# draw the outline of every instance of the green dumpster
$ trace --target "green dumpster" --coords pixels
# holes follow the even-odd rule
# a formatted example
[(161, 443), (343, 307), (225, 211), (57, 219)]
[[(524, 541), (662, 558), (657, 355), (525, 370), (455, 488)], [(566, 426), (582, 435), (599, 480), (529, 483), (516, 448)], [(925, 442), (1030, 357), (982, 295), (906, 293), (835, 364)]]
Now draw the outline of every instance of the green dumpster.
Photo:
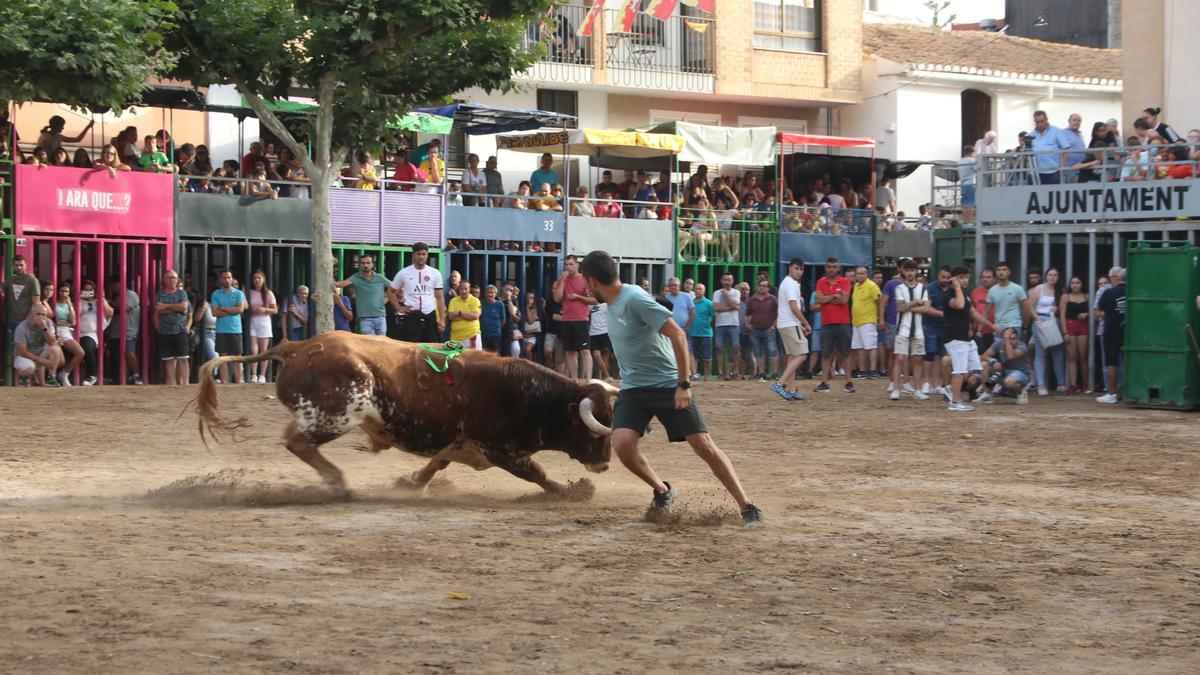
[(1200, 370), (1193, 336), (1200, 336), (1200, 315), (1195, 300), (1200, 292), (1200, 249), (1185, 242), (1153, 241), (1133, 241), (1127, 249), (1127, 285), (1126, 289), (1124, 399), (1126, 403), (1143, 407), (1189, 409), (1200, 407)]

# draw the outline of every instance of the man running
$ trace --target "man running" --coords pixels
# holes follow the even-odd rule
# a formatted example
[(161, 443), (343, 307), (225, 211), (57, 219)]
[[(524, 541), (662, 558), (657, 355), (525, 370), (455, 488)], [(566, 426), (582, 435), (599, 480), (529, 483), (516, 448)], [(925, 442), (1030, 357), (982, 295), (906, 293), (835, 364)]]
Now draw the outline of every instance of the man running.
[(620, 367), (621, 391), (614, 404), (612, 447), (625, 467), (653, 488), (652, 510), (670, 511), (676, 499), (676, 489), (660, 479), (638, 448), (638, 442), (651, 419), (656, 417), (664, 427), (670, 442), (686, 441), (705, 462), (738, 503), (745, 526), (752, 527), (762, 523), (762, 513), (747, 497), (728, 458), (712, 440), (692, 396), (686, 334), (671, 318), (671, 313), (638, 286), (621, 284), (615, 261), (604, 251), (593, 251), (582, 260), (580, 270), (593, 297), (608, 304), (609, 337)]

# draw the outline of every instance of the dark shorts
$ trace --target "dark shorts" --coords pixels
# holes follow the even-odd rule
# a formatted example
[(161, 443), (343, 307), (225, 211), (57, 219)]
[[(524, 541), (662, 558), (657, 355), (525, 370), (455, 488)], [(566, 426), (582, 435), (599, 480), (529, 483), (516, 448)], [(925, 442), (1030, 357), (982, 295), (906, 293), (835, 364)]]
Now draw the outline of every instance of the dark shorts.
[(482, 345), (484, 350), (503, 355), (504, 354), (503, 343), (503, 335), (498, 335), (494, 336), (482, 336)]
[(243, 351), (243, 336), (239, 333), (235, 334), (227, 333), (216, 333), (215, 346), (216, 350), (219, 355), (242, 355)]
[(707, 337), (689, 336), (689, 346), (692, 353), (693, 357), (699, 360), (711, 360), (713, 351), (713, 337)]
[(994, 343), (995, 341), (992, 333), (982, 333), (976, 335), (973, 339), (976, 344), (978, 352), (981, 355), (987, 351)]
[(157, 336), (157, 347), (159, 359), (163, 360), (186, 359), (190, 358), (190, 336), (186, 333), (173, 334), (169, 335), (159, 333)]
[(563, 345), (565, 351), (576, 352), (587, 350), (589, 346), (589, 321), (560, 321), (557, 326), (558, 339)]
[(625, 428), (637, 431), (639, 435), (643, 434), (652, 418), (657, 418), (666, 430), (669, 442), (682, 442), (690, 435), (697, 433), (706, 433), (707, 429), (701, 416), (694, 397), (691, 406), (682, 410), (675, 409), (674, 405), (676, 389), (672, 388), (641, 388), (623, 389), (616, 399), (613, 416), (613, 429)]
[(591, 335), (589, 337), (589, 343), (588, 347), (590, 350), (603, 352), (608, 351), (612, 351), (612, 347), (610, 338), (608, 334), (604, 333), (605, 334)]
[(925, 349), (924, 360), (927, 362), (932, 362), (946, 354), (945, 348), (945, 344), (941, 336), (929, 335), (927, 332), (924, 338)]
[(1103, 337), (1103, 348), (1105, 365), (1109, 367), (1114, 367), (1119, 364), (1124, 341), (1123, 334), (1112, 338), (1111, 339), (1106, 333)]
[(427, 314), (419, 312), (410, 312), (407, 316), (407, 336), (400, 338), (411, 342), (430, 343), (439, 342), (437, 324), (437, 312), (432, 312)]
[(822, 355), (828, 355), (836, 352), (846, 357), (851, 353), (852, 329), (851, 324), (833, 324), (835, 325), (822, 326), (820, 343)]

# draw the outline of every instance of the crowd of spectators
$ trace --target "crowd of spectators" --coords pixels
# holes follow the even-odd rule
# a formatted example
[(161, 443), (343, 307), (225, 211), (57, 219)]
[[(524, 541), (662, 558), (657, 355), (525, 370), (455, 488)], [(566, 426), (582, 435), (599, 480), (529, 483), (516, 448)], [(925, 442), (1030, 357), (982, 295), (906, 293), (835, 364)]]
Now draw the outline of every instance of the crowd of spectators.
[(989, 131), (972, 146), (964, 146), (958, 165), (963, 224), (975, 223), (976, 188), (980, 185), (1049, 185), (1106, 182), (1118, 182), (1193, 178), (1200, 169), (1200, 129), (1192, 129), (1184, 136), (1160, 118), (1160, 108), (1146, 108), (1132, 124), (1132, 131), (1124, 136), (1117, 120), (1094, 121), (1089, 132), (1084, 132), (1082, 115), (1071, 113), (1064, 128), (1053, 125), (1045, 111), (1036, 111), (1033, 116), (1033, 129), (1019, 132), (1016, 146), (1006, 151), (1000, 150), (995, 132)]

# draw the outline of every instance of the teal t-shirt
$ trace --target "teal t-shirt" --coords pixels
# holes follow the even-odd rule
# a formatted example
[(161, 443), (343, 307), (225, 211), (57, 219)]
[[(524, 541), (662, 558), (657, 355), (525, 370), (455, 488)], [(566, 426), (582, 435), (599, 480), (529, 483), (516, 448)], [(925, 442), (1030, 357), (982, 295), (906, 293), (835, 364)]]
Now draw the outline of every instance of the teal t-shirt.
[(386, 316), (385, 307), (385, 293), (389, 282), (377, 271), (369, 280), (360, 273), (356, 272), (350, 279), (356, 290), (355, 302), (357, 310), (357, 318), (365, 318), (382, 317)]
[(642, 388), (675, 388), (678, 380), (678, 372), (673, 351), (669, 341), (659, 331), (665, 322), (671, 318), (671, 312), (654, 300), (651, 296), (638, 286), (623, 284), (617, 297), (608, 301), (608, 334), (620, 366), (621, 389)]
[(987, 303), (993, 305), (995, 310), (995, 325), (1000, 329), (1011, 327), (1020, 329), (1023, 324), (1021, 309), (1021, 303), (1028, 297), (1023, 287), (1011, 282), (1007, 286), (995, 285), (988, 291)]
[[(211, 305), (215, 307), (236, 307), (246, 302), (245, 294), (239, 289), (234, 288), (227, 291), (223, 289), (218, 289), (211, 294)], [(217, 318), (215, 329), (217, 333), (226, 334), (239, 334), (243, 333), (242, 324), (242, 318), (240, 314), (221, 316)]]
[(695, 301), (695, 306), (696, 314), (689, 332), (689, 336), (703, 338), (707, 337), (710, 338), (714, 336), (713, 325), (713, 320), (715, 316), (715, 309), (712, 301), (706, 298)]

